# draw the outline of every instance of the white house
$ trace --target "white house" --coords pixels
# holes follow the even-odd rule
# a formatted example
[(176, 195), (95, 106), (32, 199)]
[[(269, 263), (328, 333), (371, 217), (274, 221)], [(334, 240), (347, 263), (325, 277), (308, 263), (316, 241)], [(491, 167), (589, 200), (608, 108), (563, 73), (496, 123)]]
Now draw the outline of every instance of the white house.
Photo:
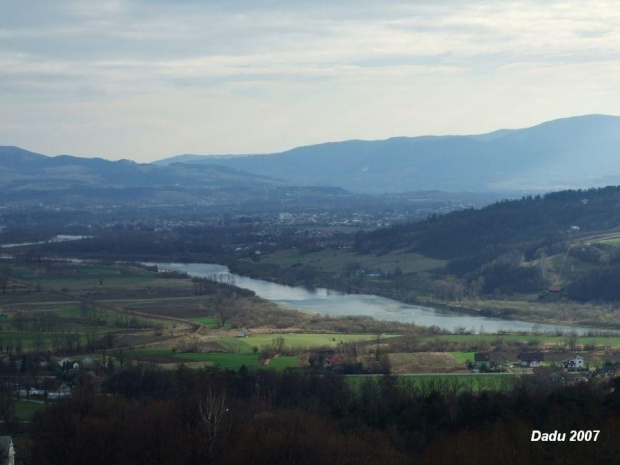
[(562, 366), (569, 369), (572, 368), (574, 369), (579, 368), (583, 368), (584, 366), (584, 361), (583, 357), (582, 357), (578, 355), (575, 356), (562, 361)]
[(59, 365), (59, 366), (64, 368), (65, 366), (69, 367), (72, 365), (73, 361), (73, 360), (70, 359), (65, 357), (57, 362)]

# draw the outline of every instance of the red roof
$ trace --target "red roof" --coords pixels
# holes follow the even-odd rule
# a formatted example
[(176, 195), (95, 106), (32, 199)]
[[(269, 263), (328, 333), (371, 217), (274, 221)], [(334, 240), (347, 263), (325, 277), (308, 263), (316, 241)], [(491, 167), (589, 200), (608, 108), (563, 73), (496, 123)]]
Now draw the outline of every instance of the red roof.
[(327, 363), (329, 363), (332, 365), (343, 365), (345, 364), (345, 360), (344, 357), (340, 356), (336, 356), (329, 358), (325, 359), (326, 364)]

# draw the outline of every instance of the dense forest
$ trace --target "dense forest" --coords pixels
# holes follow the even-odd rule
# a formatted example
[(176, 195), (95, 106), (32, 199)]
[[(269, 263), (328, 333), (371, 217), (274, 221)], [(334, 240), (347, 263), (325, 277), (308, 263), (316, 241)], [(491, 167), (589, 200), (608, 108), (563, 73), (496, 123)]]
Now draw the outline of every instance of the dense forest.
[(491, 257), (516, 247), (530, 257), (541, 247), (562, 248), (570, 227), (577, 226), (584, 231), (605, 230), (620, 226), (620, 187), (606, 187), (598, 189), (561, 191), (540, 196), (528, 196), (518, 200), (502, 201), (478, 210), (473, 209), (463, 210), (440, 216), (433, 215), (424, 221), (395, 226), (391, 228), (358, 234), (355, 244), (356, 250), (362, 252), (377, 252), (393, 250), (405, 247), (432, 257), (452, 260), (457, 258), (478, 257)]
[[(512, 390), (473, 393), (458, 382), (438, 384), (421, 388), (392, 376), (365, 380), (355, 388), (341, 375), (315, 376), (297, 373), (251, 372), (243, 368), (238, 372), (197, 372), (181, 368), (175, 372), (159, 371), (148, 366), (134, 366), (121, 371), (109, 380), (107, 387), (110, 396), (95, 396), (87, 391), (46, 409), (34, 419), (33, 430), (35, 463), (44, 465), (101, 464), (222, 464), (414, 464), (495, 464), (499, 463), (522, 464), (612, 464), (620, 461), (620, 446), (616, 438), (620, 428), (620, 392), (618, 380), (582, 383), (567, 387), (557, 386), (548, 380), (528, 379)], [(601, 429), (597, 442), (530, 443), (533, 428), (544, 432)]]
[[(598, 189), (561, 191), (540, 196), (528, 196), (518, 200), (502, 201), (478, 210), (470, 209), (439, 216), (433, 215), (426, 220), (368, 232), (358, 232), (353, 248), (360, 254), (383, 254), (400, 248), (430, 257), (448, 260), (446, 272), (473, 282), (482, 277), (482, 292), (488, 294), (495, 292), (504, 293), (542, 291), (547, 284), (539, 268), (522, 266), (522, 264), (542, 257), (565, 253), (575, 238), (599, 231), (606, 231), (620, 226), (620, 187), (607, 187)], [(620, 299), (620, 294), (608, 286), (617, 274), (616, 268), (605, 267), (584, 278), (574, 285), (569, 295), (576, 300), (596, 300), (607, 301)], [(572, 250), (573, 255), (586, 262), (597, 264), (620, 263), (620, 255), (612, 248), (599, 244)], [(599, 291), (602, 285), (606, 291)]]

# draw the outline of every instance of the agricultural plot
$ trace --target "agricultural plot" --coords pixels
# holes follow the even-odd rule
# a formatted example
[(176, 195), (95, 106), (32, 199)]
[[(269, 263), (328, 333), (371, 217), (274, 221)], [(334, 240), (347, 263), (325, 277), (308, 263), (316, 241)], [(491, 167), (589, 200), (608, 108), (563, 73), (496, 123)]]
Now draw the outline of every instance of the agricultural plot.
[(272, 359), (267, 365), (261, 364), (259, 355), (251, 352), (249, 353), (174, 353), (168, 349), (145, 349), (143, 350), (131, 350), (126, 352), (126, 358), (131, 359), (169, 364), (194, 363), (198, 362), (208, 366), (215, 366), (222, 369), (228, 369), (237, 370), (244, 366), (248, 368), (269, 368), (278, 370), (282, 370), (286, 368), (299, 367), (299, 358), (291, 356), (283, 356)]
[(451, 352), (450, 355), (455, 359), (462, 364), (466, 364), (468, 362), (474, 362), (474, 357), (475, 353), (473, 352)]
[[(280, 337), (284, 338), (284, 346), (288, 349), (310, 349), (324, 347), (335, 348), (344, 343), (371, 341), (375, 339), (375, 335), (363, 334), (347, 334), (325, 333), (318, 334), (304, 333), (276, 333), (272, 334), (255, 334), (246, 338), (222, 338), (217, 342), (232, 350), (247, 351), (251, 351), (255, 346), (260, 349), (264, 347), (271, 347), (274, 339)], [(392, 336), (382, 336), (381, 340), (385, 339)]]
[(460, 362), (448, 353), (442, 352), (421, 352), (417, 353), (393, 353), (389, 354), (389, 359), (392, 373), (396, 374), (409, 373), (444, 373), (465, 372), (466, 370), (464, 363)]

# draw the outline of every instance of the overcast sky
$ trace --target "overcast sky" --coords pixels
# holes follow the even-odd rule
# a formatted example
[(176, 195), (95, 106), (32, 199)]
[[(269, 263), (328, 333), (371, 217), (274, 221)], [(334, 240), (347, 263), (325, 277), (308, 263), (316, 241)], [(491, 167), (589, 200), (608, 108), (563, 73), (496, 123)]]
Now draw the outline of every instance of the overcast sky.
[(46, 154), (68, 154), (149, 161), (177, 154), (264, 153), (328, 141), (436, 134), (482, 133), (501, 128), (524, 127), (555, 118), (591, 113), (620, 114), (620, 9), (617, 2), (607, 1), (424, 1), (306, 0), (138, 1), (0, 0), (0, 145), (15, 145)]

